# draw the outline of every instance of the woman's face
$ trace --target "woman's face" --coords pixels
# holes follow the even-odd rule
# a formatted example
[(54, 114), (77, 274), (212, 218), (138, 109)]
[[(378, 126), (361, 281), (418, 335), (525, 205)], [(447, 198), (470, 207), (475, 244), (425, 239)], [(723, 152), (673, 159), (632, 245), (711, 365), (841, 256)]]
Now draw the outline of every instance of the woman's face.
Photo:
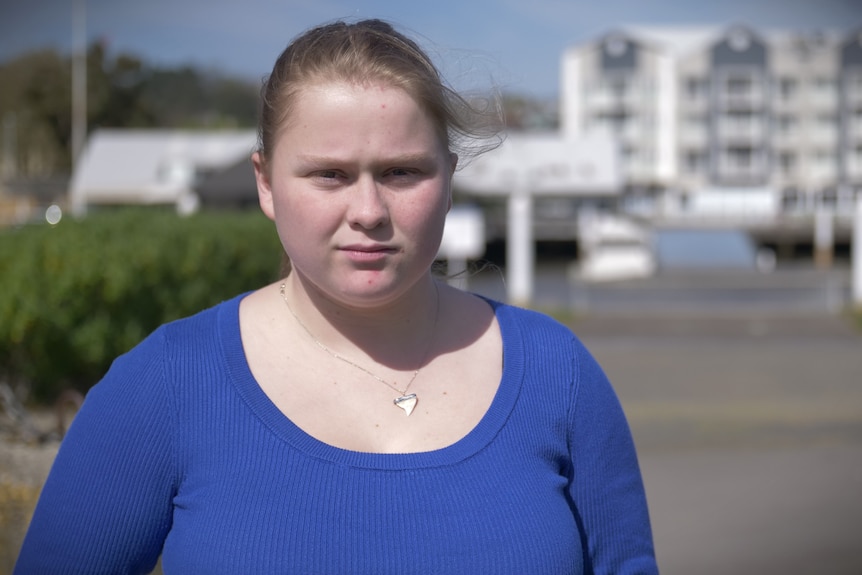
[(310, 85), (297, 94), (292, 111), (279, 135), (267, 166), (257, 154), (253, 156), (262, 211), (274, 221), (294, 274), (334, 301), (359, 307), (390, 302), (404, 293), (428, 272), (438, 250), (447, 211), (451, 205), (450, 184), (456, 158), (446, 150), (426, 112), (403, 90), (382, 85), (359, 86), (347, 83), (336, 82)]

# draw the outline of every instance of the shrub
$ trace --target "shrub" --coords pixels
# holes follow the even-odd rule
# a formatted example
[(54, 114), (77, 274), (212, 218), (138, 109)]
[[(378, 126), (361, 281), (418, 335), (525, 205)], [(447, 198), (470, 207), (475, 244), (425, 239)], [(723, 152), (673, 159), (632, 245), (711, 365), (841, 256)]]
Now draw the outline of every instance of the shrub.
[(272, 224), (259, 212), (203, 213), (183, 219), (170, 211), (140, 208), (95, 213), (80, 221), (63, 221), (56, 226), (36, 225), (0, 232), (0, 376), (10, 382), (23, 383), (33, 399), (44, 402), (55, 399), (63, 389), (70, 387), (84, 392), (100, 378), (115, 357), (129, 349), (160, 324), (194, 313), (239, 293), (259, 287), (276, 279), (282, 251)]

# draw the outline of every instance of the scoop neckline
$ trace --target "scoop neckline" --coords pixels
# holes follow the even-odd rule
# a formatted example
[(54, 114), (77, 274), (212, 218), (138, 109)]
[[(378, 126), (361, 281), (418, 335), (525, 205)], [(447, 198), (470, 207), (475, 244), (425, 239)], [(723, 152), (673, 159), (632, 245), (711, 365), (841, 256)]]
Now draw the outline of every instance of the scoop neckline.
[(518, 327), (507, 305), (482, 297), (493, 309), (500, 329), (503, 346), (503, 369), (500, 383), (489, 408), (473, 429), (455, 443), (435, 450), (403, 453), (384, 453), (355, 451), (334, 446), (314, 437), (298, 426), (277, 407), (261, 388), (250, 370), (242, 343), (239, 320), (240, 301), (249, 294), (243, 294), (221, 305), (217, 319), (219, 337), (229, 379), (254, 416), (278, 438), (309, 457), (346, 466), (371, 469), (414, 469), (450, 465), (471, 457), (489, 445), (501, 431), (512, 413), (522, 385), (524, 370), (523, 338), (517, 336)]

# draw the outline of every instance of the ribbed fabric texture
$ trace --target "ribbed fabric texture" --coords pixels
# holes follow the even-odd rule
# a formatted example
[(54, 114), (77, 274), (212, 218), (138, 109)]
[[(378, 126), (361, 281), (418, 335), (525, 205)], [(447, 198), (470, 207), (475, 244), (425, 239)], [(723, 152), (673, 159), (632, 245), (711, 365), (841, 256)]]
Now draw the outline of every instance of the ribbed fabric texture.
[(504, 342), (504, 373), (497, 395), (483, 419), (466, 437), (449, 447), (431, 452), (400, 454), (358, 453), (335, 448), (310, 437), (284, 417), (254, 381), (243, 354), (238, 318), (240, 296), (195, 316), (162, 327), (114, 364), (103, 380), (91, 390), (62, 445), (35, 512), (15, 573), (148, 573), (161, 554), (165, 574), (408, 574), (487, 573), (504, 574), (657, 573), (646, 503), (633, 443), (619, 402), (599, 366), (569, 330), (540, 314), (494, 303)]

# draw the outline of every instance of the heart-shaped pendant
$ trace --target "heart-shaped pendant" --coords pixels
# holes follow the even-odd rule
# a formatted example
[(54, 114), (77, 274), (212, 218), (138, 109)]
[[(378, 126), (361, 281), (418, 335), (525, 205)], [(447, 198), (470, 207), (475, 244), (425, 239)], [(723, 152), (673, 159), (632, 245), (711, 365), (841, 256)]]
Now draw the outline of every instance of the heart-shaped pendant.
[(416, 394), (409, 394), (399, 397), (394, 400), (394, 404), (398, 407), (404, 410), (407, 416), (411, 415), (412, 412), (417, 404), (418, 400)]

